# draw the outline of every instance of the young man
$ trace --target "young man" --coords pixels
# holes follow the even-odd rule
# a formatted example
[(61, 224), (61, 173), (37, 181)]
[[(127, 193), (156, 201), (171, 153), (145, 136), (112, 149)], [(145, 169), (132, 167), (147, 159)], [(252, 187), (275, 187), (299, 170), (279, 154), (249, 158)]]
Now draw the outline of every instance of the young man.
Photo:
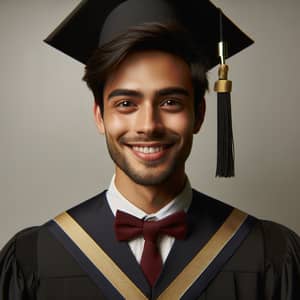
[[(179, 22), (173, 9), (180, 7), (179, 2), (155, 1), (151, 7), (144, 1), (129, 0), (119, 5), (113, 3), (108, 17), (106, 12), (99, 45), (87, 61), (81, 57), (87, 64), (84, 79), (95, 96), (94, 115), (99, 131), (104, 134), (111, 157), (115, 164), (115, 175), (108, 190), (58, 216), (44, 225), (20, 232), (5, 246), (0, 255), (0, 295), (3, 299), (158, 299), (298, 299), (300, 295), (300, 242), (298, 237), (288, 229), (275, 223), (262, 221), (196, 191), (191, 188), (185, 170), (185, 164), (192, 147), (193, 135), (199, 131), (204, 118), (205, 108), (204, 94), (207, 88), (206, 69), (215, 62), (204, 63), (202, 48), (191, 38), (188, 24)], [(97, 2), (87, 1), (68, 19), (70, 23), (79, 25), (78, 16), (90, 16)], [(64, 41), (60, 35), (67, 31), (65, 22), (48, 40)], [(199, 5), (207, 15), (214, 6), (206, 1)], [(84, 43), (74, 34), (77, 46)]]

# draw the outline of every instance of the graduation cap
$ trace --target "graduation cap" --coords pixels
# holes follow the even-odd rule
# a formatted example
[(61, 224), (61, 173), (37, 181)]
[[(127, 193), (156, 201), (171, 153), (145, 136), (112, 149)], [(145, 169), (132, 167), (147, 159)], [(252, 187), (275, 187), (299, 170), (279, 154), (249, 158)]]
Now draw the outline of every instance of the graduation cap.
[[(71, 13), (44, 41), (50, 45), (79, 61), (85, 65), (95, 49), (109, 42), (132, 27), (146, 23), (176, 23), (188, 30), (196, 45), (206, 57), (210, 69), (219, 64), (219, 79), (215, 85), (215, 89), (218, 93), (218, 152), (216, 176), (229, 177), (234, 176), (234, 153), (230, 101), (231, 82), (227, 78), (228, 67), (225, 63), (225, 59), (234, 55), (253, 43), (253, 40), (246, 35), (214, 5), (208, 0), (123, 0), (83, 0)], [(220, 42), (218, 53), (218, 42)]]

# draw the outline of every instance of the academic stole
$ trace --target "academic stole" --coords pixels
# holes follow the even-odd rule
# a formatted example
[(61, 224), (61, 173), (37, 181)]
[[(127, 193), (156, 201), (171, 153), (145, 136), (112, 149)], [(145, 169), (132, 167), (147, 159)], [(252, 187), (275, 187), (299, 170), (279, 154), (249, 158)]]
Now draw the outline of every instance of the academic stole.
[[(248, 230), (240, 232), (241, 227), (245, 224), (249, 217), (246, 213), (234, 208), (225, 221), (214, 234), (206, 244), (185, 267), (182, 271), (157, 298), (157, 300), (181, 299), (184, 295), (197, 280), (204, 276), (209, 266), (211, 266), (224, 248), (230, 246), (230, 241), (238, 234), (246, 235)], [(52, 230), (60, 229), (64, 232), (77, 249), (110, 283), (124, 299), (144, 300), (148, 299), (144, 294), (135, 284), (117, 265), (80, 225), (69, 213), (63, 212), (54, 219), (55, 228), (52, 225)], [(230, 256), (227, 249), (225, 259), (227, 260)], [(215, 274), (219, 271), (215, 268)], [(93, 276), (87, 272), (93, 280)], [(231, 254), (235, 251), (234, 247)]]

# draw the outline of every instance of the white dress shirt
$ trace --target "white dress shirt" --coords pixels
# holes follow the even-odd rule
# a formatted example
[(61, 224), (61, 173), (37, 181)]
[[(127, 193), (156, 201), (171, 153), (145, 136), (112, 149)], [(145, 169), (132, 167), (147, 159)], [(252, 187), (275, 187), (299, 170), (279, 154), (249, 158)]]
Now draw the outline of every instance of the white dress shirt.
[[(166, 205), (157, 212), (156, 213), (148, 214), (128, 201), (117, 189), (114, 182), (115, 176), (114, 176), (111, 181), (109, 188), (106, 194), (107, 199), (110, 207), (114, 215), (116, 215), (116, 211), (119, 210), (130, 214), (140, 219), (151, 220), (159, 220), (164, 218), (176, 212), (183, 210), (186, 212), (188, 210), (192, 200), (192, 191), (188, 178), (184, 188), (180, 194), (176, 196), (173, 200)], [(165, 262), (174, 242), (174, 237), (164, 235), (158, 240), (158, 244), (160, 251), (163, 263)], [(144, 239), (142, 235), (128, 242), (129, 245), (138, 263), (140, 263), (144, 245)]]

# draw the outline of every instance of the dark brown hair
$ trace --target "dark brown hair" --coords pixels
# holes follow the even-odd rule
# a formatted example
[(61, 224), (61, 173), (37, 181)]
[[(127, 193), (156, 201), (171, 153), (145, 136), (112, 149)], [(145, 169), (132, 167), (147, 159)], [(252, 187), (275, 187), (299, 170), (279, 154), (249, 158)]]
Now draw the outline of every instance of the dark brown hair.
[(107, 77), (111, 74), (126, 57), (129, 54), (136, 51), (151, 50), (158, 50), (178, 56), (184, 60), (190, 67), (194, 85), (194, 91), (195, 107), (200, 104), (203, 99), (205, 92), (208, 88), (207, 69), (203, 56), (195, 46), (187, 31), (177, 25), (171, 24), (147, 23), (145, 24), (130, 28), (127, 32), (120, 35), (111, 41), (96, 49), (88, 61), (85, 69), (85, 73), (83, 79), (87, 84), (93, 93), (96, 102), (100, 107), (102, 113), (103, 111), (103, 91)]

